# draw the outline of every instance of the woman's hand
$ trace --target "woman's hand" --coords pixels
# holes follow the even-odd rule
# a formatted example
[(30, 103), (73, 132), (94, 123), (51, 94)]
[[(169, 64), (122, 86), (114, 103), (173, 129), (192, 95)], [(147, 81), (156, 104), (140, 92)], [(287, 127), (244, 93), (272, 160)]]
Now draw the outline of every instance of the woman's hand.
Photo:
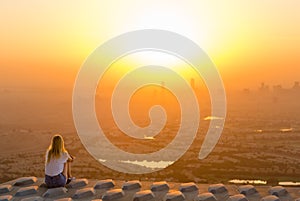
[(69, 153), (70, 158), (68, 158), (67, 162), (73, 162), (73, 160), (77, 157), (75, 157), (70, 154)]

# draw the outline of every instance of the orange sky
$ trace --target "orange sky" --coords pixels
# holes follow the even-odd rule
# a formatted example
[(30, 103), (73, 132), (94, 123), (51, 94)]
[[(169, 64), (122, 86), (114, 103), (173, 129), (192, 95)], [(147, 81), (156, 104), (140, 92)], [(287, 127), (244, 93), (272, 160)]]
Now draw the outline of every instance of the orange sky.
[(0, 52), (0, 87), (51, 87), (72, 88), (79, 68), (89, 54), (98, 46), (105, 41), (122, 33), (138, 29), (151, 28), (163, 29), (173, 31), (190, 38), (206, 51), (218, 68), (224, 81), (227, 90), (248, 88), (256, 88), (263, 81), (271, 85), (281, 84), (285, 87), (291, 87), (294, 81), (300, 81), (300, 1), (295, 0), (287, 1), (282, 0), (262, 1), (208, 1), (204, 2), (196, 1), (162, 1), (157, 0), (145, 1), (130, 0), (122, 1), (90, 1), (86, 3), (82, 1), (49, 1), (29, 0), (25, 1), (9, 0), (2, 0), (0, 4)]

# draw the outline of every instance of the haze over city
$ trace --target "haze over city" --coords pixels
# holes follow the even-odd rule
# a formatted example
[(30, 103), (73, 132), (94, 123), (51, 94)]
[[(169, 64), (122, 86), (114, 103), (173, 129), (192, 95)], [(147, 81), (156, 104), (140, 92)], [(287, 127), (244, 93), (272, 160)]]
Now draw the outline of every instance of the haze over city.
[[(148, 153), (161, 149), (175, 137), (180, 123), (180, 103), (167, 87), (171, 84), (162, 77), (169, 78), (167, 73), (156, 71), (153, 67), (153, 72), (137, 74), (136, 79), (131, 80), (128, 85), (133, 84), (148, 77), (161, 76), (160, 84), (143, 87), (134, 93), (130, 102), (129, 108), (132, 119), (138, 126), (145, 127), (150, 123), (148, 112), (152, 106), (158, 104), (163, 106), (168, 117), (166, 124), (161, 133), (153, 137), (146, 136), (143, 140), (132, 139), (118, 129), (111, 111), (111, 99), (113, 90), (120, 78), (135, 67), (152, 63), (166, 66), (184, 78), (195, 93), (200, 107), (200, 126), (194, 143), (182, 158), (167, 168), (158, 172), (139, 175), (139, 179), (160, 180), (168, 179), (176, 182), (191, 181), (208, 183), (217, 182), (227, 182), (233, 179), (258, 179), (270, 182), (287, 181), (297, 181), (300, 175), (298, 156), (300, 149), (300, 109), (298, 104), (300, 96), (300, 16), (299, 12), (300, 0), (286, 1), (281, 0), (269, 1), (190, 1), (136, 1), (132, 0), (124, 1), (55, 1), (43, 2), (34, 0), (22, 1), (0, 1), (0, 22), (2, 26), (0, 37), (0, 183), (25, 175), (32, 174), (40, 177), (44, 175), (44, 155), (53, 134), (60, 133), (65, 136), (66, 146), (78, 158), (74, 163), (74, 173), (79, 177), (96, 178), (106, 175), (120, 179), (136, 179), (136, 176), (119, 173), (102, 165), (91, 156), (81, 142), (74, 124), (72, 109), (72, 96), (77, 74), (89, 55), (101, 44), (112, 38), (130, 31), (145, 29), (156, 29), (172, 31), (190, 39), (205, 51), (215, 65), (223, 82), (226, 94), (227, 106), (227, 117), (212, 117), (211, 112), (211, 97), (203, 79), (193, 68), (178, 57), (160, 52), (135, 53), (123, 57), (113, 64), (99, 81), (95, 96), (95, 104), (97, 119), (109, 139), (118, 147), (131, 153)], [(225, 120), (222, 136), (211, 154), (204, 160), (198, 160), (198, 154), (211, 121), (219, 119)], [(182, 167), (186, 167), (187, 171), (180, 171)]]

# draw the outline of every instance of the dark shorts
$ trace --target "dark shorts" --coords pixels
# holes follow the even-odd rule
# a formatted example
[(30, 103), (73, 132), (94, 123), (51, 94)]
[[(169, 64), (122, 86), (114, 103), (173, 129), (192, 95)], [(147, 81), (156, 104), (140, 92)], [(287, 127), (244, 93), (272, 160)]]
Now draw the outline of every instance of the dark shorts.
[(48, 188), (52, 188), (63, 187), (66, 185), (66, 178), (61, 172), (60, 174), (55, 176), (51, 176), (45, 175), (45, 182)]

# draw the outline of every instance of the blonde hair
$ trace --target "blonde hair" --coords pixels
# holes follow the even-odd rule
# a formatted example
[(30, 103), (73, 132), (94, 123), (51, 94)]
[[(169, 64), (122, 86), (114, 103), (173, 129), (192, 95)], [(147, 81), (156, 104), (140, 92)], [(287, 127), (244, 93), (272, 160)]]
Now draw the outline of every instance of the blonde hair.
[(64, 141), (62, 136), (58, 134), (57, 134), (52, 137), (51, 143), (47, 151), (48, 155), (47, 156), (47, 163), (49, 163), (52, 158), (58, 158), (62, 155), (60, 154), (67, 152), (64, 146)]

